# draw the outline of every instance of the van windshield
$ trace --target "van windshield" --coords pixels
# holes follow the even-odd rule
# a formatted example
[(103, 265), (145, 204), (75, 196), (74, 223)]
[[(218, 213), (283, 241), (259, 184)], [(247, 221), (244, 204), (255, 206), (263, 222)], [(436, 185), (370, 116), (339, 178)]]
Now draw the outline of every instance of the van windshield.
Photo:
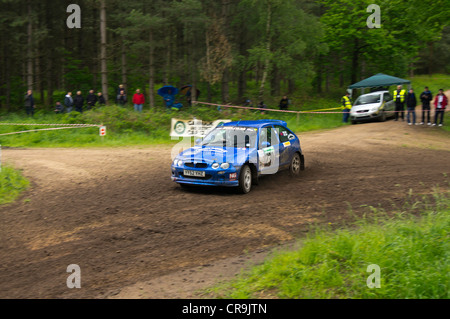
[(380, 101), (380, 95), (378, 94), (376, 95), (363, 95), (357, 98), (357, 99), (354, 104), (355, 105), (362, 105), (375, 103), (379, 103)]

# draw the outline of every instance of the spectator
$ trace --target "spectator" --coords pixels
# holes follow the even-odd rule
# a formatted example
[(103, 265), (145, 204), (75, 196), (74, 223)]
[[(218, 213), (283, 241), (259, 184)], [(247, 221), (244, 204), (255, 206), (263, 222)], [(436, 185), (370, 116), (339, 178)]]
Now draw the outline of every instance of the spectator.
[(126, 95), (124, 85), (122, 84), (120, 84), (117, 89), (117, 97), (120, 95), (121, 91), (124, 91), (124, 95), (125, 93)]
[[(261, 101), (258, 106), (258, 108), (263, 109), (267, 109), (267, 105), (263, 102), (265, 101)], [(260, 110), (261, 114), (265, 114), (265, 111), (264, 110)]]
[(253, 107), (253, 102), (249, 99), (248, 99), (244, 102), (244, 106), (249, 107)]
[(121, 90), (120, 93), (117, 98), (116, 103), (116, 104), (121, 106), (125, 106), (127, 102), (127, 97), (124, 90)]
[(287, 96), (282, 96), (284, 97), (280, 100), (279, 107), (280, 110), (287, 110), (289, 106), (289, 98), (288, 100)]
[(425, 89), (420, 96), (420, 97), (422, 104), (422, 122), (419, 124), (423, 125), (425, 122), (425, 117), (427, 117), (427, 124), (431, 126), (430, 111), (430, 104), (433, 98), (431, 91), (429, 91), (428, 87), (425, 87)]
[(77, 91), (77, 94), (74, 99), (73, 103), (75, 107), (75, 111), (82, 113), (83, 113), (84, 98), (83, 97), (81, 94), (82, 93), (81, 91)]
[(436, 96), (434, 101), (435, 109), (435, 120), (433, 126), (437, 126), (439, 118), (440, 116), (440, 121), (439, 126), (443, 126), (443, 120), (446, 107), (448, 104), (448, 99), (446, 95), (444, 94), (443, 89), (440, 89), (438, 94)]
[(97, 93), (98, 97), (98, 102), (100, 106), (105, 105), (106, 103), (106, 101), (103, 95), (102, 96), (102, 92), (99, 92)]
[(393, 93), (395, 104), (395, 121), (398, 121), (400, 114), (402, 119), (404, 122), (404, 105), (406, 92), (402, 87), (401, 85), (398, 85), (396, 90)]
[(137, 89), (136, 92), (133, 97), (132, 102), (134, 105), (134, 107), (135, 111), (142, 112), (143, 108), (143, 104), (145, 103), (145, 99), (144, 95), (140, 92), (140, 89)]
[(73, 107), (73, 103), (72, 92), (68, 92), (66, 96), (65, 97), (64, 104), (66, 108), (67, 113), (70, 113), (72, 111)]
[[(410, 89), (409, 92), (406, 97), (407, 115), (407, 119), (408, 125), (415, 125), (416, 123), (416, 117), (415, 108), (417, 104), (417, 100), (414, 92), (413, 89)], [(412, 115), (412, 122), (411, 124), (411, 120), (410, 115)]]
[(343, 96), (341, 101), (343, 110), (343, 123), (347, 123), (350, 115), (350, 113), (352, 106), (352, 102), (350, 98), (350, 92), (347, 91), (345, 95)]
[(36, 106), (35, 107), (34, 99), (32, 95), (32, 90), (28, 90), (27, 93), (24, 98), (24, 104), (26, 112), (28, 116), (34, 116), (34, 110)]
[(87, 110), (91, 110), (94, 107), (98, 100), (97, 96), (94, 94), (94, 90), (90, 90), (86, 98)]
[(166, 91), (168, 92), (163, 95), (163, 98), (167, 109), (170, 110), (174, 104), (175, 102), (175, 96), (170, 88)]
[(55, 111), (54, 109), (55, 113), (56, 114), (60, 114), (64, 113), (64, 108), (62, 104), (60, 104), (62, 103), (58, 101), (57, 103), (56, 101)]

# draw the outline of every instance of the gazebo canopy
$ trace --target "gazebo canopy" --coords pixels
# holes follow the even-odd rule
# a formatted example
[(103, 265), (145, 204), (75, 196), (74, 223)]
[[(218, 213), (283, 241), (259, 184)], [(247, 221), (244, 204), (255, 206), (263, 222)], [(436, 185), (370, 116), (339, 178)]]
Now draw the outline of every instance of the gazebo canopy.
[(379, 73), (371, 77), (365, 79), (359, 82), (353, 84), (349, 86), (349, 89), (366, 88), (378, 87), (382, 87), (394, 85), (408, 84), (412, 83), (408, 80), (403, 79), (396, 77), (387, 75), (382, 73)]

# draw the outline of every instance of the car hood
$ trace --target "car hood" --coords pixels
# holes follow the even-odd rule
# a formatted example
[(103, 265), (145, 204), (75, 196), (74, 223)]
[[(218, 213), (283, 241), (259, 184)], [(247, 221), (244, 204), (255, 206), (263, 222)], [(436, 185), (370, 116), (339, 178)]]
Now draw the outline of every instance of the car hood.
[(231, 163), (237, 165), (241, 165), (245, 163), (248, 158), (256, 153), (256, 149), (251, 149), (228, 147), (206, 146), (196, 146), (186, 150), (179, 154), (178, 158), (186, 162), (186, 161), (212, 163), (216, 162), (221, 163), (226, 162)]
[(380, 103), (368, 103), (370, 104), (358, 105), (354, 105), (351, 110), (355, 112), (357, 111), (366, 110), (370, 110), (375, 107), (379, 107), (380, 105)]

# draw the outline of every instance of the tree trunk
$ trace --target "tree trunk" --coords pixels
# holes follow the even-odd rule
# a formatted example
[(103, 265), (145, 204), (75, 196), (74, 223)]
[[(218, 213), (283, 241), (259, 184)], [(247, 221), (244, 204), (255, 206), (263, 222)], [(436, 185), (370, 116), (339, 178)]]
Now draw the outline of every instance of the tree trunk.
[(279, 96), (281, 87), (280, 86), (280, 75), (278, 69), (279, 68), (274, 67), (272, 71), (271, 84), (271, 95), (274, 96)]
[(101, 45), (100, 55), (101, 73), (101, 79), (102, 85), (101, 83), (102, 91), (103, 95), (107, 103), (109, 103), (108, 90), (107, 66), (106, 53), (107, 38), (106, 19), (106, 0), (100, 0), (100, 23)]
[(294, 93), (294, 92), (296, 88), (296, 84), (294, 79), (288, 79), (288, 93), (290, 94)]
[[(269, 55), (271, 48), (271, 38), (270, 33), (271, 29), (272, 9), (270, 2), (268, 2), (267, 7), (267, 14), (266, 35), (266, 51), (267, 55)], [(265, 60), (263, 70), (263, 74), (259, 91), (259, 100), (262, 101), (264, 96), (265, 85), (268, 75), (270, 64), (270, 60), (268, 56), (267, 56)]]
[(170, 36), (166, 36), (166, 42), (167, 46), (166, 53), (166, 58), (165, 56), (166, 61), (164, 70), (163, 75), (163, 81), (164, 85), (168, 85), (169, 83), (170, 74), (171, 60), (172, 42)]
[(433, 63), (434, 47), (433, 42), (429, 42), (428, 44), (429, 52), (428, 63), (427, 67), (428, 75), (431, 76), (432, 76), (433, 67)]
[(46, 77), (47, 93), (46, 104), (49, 106), (53, 105), (53, 89), (54, 91), (52, 75), (53, 73), (53, 62), (51, 56), (50, 58), (50, 53), (48, 53), (49, 55), (47, 59)]
[(32, 11), (31, 0), (27, 0), (28, 17), (27, 38), (27, 88), (30, 90), (34, 89), (33, 88), (33, 76), (34, 78), (33, 69), (33, 38), (32, 17)]
[(155, 104), (154, 87), (155, 80), (154, 51), (153, 30), (150, 30), (149, 35), (149, 43), (150, 45), (149, 54), (149, 100), (150, 108), (153, 108)]
[(321, 94), (322, 92), (323, 71), (323, 56), (321, 55), (319, 55), (317, 59), (316, 70), (317, 70), (316, 81), (316, 87), (317, 93)]
[(124, 86), (125, 89), (127, 89), (127, 61), (126, 52), (125, 41), (122, 37), (121, 44), (121, 76), (122, 80), (121, 81)]
[(238, 99), (240, 102), (243, 101), (246, 89), (246, 72), (247, 71), (243, 70), (239, 73), (238, 82)]
[(228, 68), (226, 68), (223, 73), (222, 78), (221, 86), (222, 96), (222, 103), (225, 104), (229, 103), (230, 102), (229, 87), (229, 73), (230, 73)]
[(352, 62), (351, 75), (351, 82), (352, 84), (357, 82), (357, 78), (359, 63), (359, 42), (357, 38), (355, 38), (354, 41), (354, 45)]

